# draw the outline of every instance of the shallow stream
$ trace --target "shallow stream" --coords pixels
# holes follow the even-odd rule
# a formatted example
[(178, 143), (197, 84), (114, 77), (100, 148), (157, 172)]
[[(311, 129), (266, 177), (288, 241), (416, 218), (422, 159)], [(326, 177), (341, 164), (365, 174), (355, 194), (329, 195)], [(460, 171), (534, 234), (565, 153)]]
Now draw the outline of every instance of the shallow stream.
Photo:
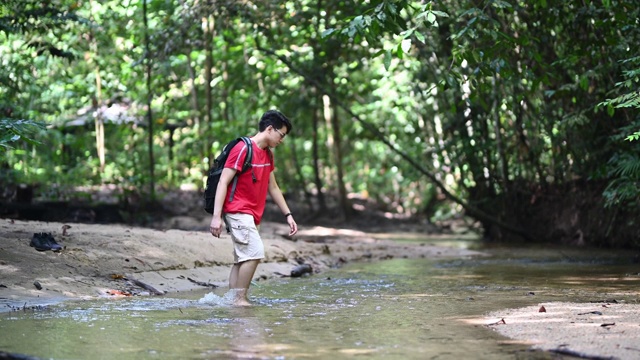
[[(339, 269), (304, 278), (269, 280), (252, 287), (251, 298), (257, 305), (249, 308), (230, 307), (223, 288), (210, 292), (190, 292), (161, 297), (144, 297), (63, 303), (35, 311), (17, 311), (0, 314), (0, 351), (57, 359), (342, 359), (357, 357), (372, 359), (545, 359), (558, 358), (508, 341), (486, 326), (473, 324), (465, 320), (481, 318), (483, 314), (505, 308), (522, 307), (548, 301), (637, 301), (640, 282), (640, 267), (629, 252), (551, 248), (494, 247), (479, 249), (490, 255), (463, 259), (421, 260), (393, 259), (380, 262), (351, 264)], [(449, 245), (469, 247), (478, 244), (462, 240)]]

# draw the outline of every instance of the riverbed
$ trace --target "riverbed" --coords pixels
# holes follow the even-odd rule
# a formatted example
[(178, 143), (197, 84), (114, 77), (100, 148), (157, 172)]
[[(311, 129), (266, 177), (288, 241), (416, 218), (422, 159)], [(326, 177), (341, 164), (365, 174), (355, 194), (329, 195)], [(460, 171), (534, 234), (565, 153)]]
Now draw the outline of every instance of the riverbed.
[[(65, 302), (40, 309), (0, 314), (0, 350), (54, 359), (211, 359), (343, 359), (359, 356), (375, 359), (461, 359), (557, 359), (557, 354), (534, 348), (525, 341), (515, 341), (500, 334), (491, 315), (502, 310), (529, 307), (552, 302), (595, 302), (638, 303), (638, 268), (628, 252), (544, 247), (489, 247), (467, 239), (447, 241), (449, 246), (481, 250), (485, 255), (472, 255), (459, 258), (426, 259), (392, 259), (380, 261), (350, 263), (340, 268), (301, 278), (278, 278), (256, 284), (250, 293), (255, 305), (249, 308), (232, 307), (223, 287), (212, 290), (178, 292), (163, 297), (133, 297)], [(398, 239), (410, 242), (417, 239)]]

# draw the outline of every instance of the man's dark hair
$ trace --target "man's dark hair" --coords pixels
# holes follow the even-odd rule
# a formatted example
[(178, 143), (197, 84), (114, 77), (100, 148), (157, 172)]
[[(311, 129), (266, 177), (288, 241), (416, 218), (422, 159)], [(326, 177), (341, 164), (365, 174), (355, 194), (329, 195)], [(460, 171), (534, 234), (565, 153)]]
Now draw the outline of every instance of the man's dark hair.
[(284, 125), (287, 129), (287, 133), (290, 133), (292, 130), (292, 125), (289, 119), (284, 115), (280, 112), (276, 110), (269, 110), (263, 114), (259, 123), (259, 129), (262, 133), (270, 124), (274, 128), (280, 130)]

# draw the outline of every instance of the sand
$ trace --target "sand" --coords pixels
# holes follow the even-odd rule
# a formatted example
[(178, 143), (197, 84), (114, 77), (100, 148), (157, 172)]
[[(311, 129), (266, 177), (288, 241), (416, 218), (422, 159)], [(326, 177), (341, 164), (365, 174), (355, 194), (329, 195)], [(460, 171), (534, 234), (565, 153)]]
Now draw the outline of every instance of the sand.
[(549, 302), (527, 307), (503, 310), (491, 313), (478, 321), (500, 334), (523, 344), (529, 345), (534, 348), (581, 358), (602, 359), (640, 359), (640, 305), (612, 302), (590, 303)]

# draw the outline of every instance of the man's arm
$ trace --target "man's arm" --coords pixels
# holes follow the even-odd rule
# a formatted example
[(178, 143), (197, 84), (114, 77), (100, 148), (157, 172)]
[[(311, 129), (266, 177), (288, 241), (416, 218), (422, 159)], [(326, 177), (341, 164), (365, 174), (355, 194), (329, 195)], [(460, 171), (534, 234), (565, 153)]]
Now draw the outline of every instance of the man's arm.
[(237, 170), (230, 168), (224, 168), (221, 174), (221, 177), (216, 190), (216, 194), (214, 202), (214, 208), (210, 225), (210, 231), (212, 235), (219, 238), (221, 234), (222, 230), (222, 215), (223, 205), (226, 197), (228, 186), (233, 179), (237, 172)]
[(273, 172), (271, 172), (270, 177), (268, 191), (271, 197), (275, 203), (286, 217), (286, 220), (290, 227), (290, 231), (289, 236), (292, 236), (296, 234), (298, 230), (297, 224), (294, 219), (285, 200), (283, 195), (277, 183), (275, 176)]

